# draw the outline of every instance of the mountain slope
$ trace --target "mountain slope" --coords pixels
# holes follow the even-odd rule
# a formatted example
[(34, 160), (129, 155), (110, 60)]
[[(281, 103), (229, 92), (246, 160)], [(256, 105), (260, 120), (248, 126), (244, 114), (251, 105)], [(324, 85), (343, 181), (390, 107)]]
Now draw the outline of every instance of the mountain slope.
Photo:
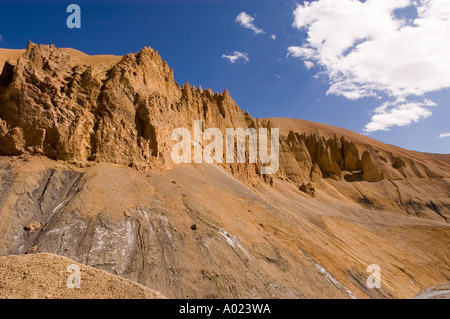
[[(401, 149), (340, 128), (299, 120), (275, 118), (255, 119), (238, 107), (227, 90), (217, 93), (185, 84), (181, 87), (173, 80), (173, 70), (150, 47), (124, 57), (104, 56), (90, 57), (76, 50), (29, 43), (25, 51), (1, 50), (0, 62), (4, 61), (0, 79), (0, 255), (17, 255), (32, 250), (57, 254), (140, 283), (172, 298), (412, 298), (424, 288), (447, 283), (450, 277), (450, 155), (427, 154)], [(172, 133), (176, 127), (185, 127), (192, 133), (194, 120), (202, 120), (205, 128), (280, 128), (280, 170), (274, 175), (260, 175), (262, 164), (174, 164), (171, 159)], [(367, 268), (371, 263), (381, 266), (382, 285), (380, 289), (371, 289), (366, 286)]]
[[(324, 181), (317, 185), (316, 198), (312, 199), (290, 183), (277, 179), (271, 187), (262, 182), (254, 187), (241, 182), (221, 168), (211, 165), (183, 165), (161, 173), (148, 173), (110, 164), (96, 164), (87, 168), (79, 168), (38, 157), (2, 158), (2, 191), (1, 255), (22, 254), (36, 246), (38, 252), (52, 252), (141, 283), (170, 297), (242, 297), (324, 298), (341, 297), (412, 297), (425, 287), (447, 282), (449, 271), (450, 226), (442, 220), (425, 220), (411, 215), (367, 209), (350, 200), (339, 198), (332, 191), (338, 186)], [(380, 265), (384, 279), (382, 290), (366, 289), (367, 266), (374, 263)], [(33, 220), (43, 225), (33, 233), (24, 230)], [(321, 266), (341, 284), (337, 285), (321, 272)]]

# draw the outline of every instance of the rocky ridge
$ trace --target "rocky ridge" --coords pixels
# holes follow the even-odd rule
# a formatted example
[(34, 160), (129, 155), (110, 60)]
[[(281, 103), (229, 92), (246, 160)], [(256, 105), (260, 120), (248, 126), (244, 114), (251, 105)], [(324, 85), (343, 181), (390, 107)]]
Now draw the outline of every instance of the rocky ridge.
[[(186, 83), (181, 87), (175, 82), (172, 68), (152, 49), (147, 47), (136, 53), (127, 55), (108, 64), (80, 58), (69, 50), (46, 45), (38, 45), (30, 42), (18, 59), (5, 61), (0, 79), (0, 155), (18, 155), (22, 154), (43, 155), (53, 159), (81, 163), (104, 162), (125, 165), (140, 169), (167, 169), (175, 166), (170, 157), (172, 146), (176, 143), (170, 139), (174, 129), (180, 127), (188, 128), (192, 133), (194, 120), (203, 120), (204, 129), (215, 126), (225, 132), (225, 128), (271, 127), (270, 120), (256, 120), (238, 107), (226, 89), (223, 93), (213, 93), (211, 89), (196, 88)], [(442, 171), (434, 170), (410, 157), (400, 156), (394, 152), (375, 148), (359, 143), (344, 135), (325, 136), (291, 131), (281, 138), (280, 171), (278, 176), (284, 176), (294, 182), (311, 181), (329, 177), (338, 180), (343, 179), (347, 172), (358, 178), (374, 183), (386, 178), (399, 179), (410, 177), (436, 178), (449, 177)], [(261, 164), (223, 165), (244, 180), (255, 183), (258, 178)]]

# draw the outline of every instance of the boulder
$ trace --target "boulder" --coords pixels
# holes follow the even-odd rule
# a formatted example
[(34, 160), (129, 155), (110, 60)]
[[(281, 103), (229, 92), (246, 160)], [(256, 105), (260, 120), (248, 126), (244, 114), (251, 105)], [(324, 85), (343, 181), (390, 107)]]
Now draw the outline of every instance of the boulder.
[(344, 138), (342, 136), (341, 141), (343, 146), (344, 166), (350, 170), (352, 171), (355, 170), (360, 170), (362, 169), (361, 160), (358, 149), (354, 142), (349, 142)]
[(384, 175), (382, 171), (380, 171), (380, 170), (375, 163), (371, 154), (369, 151), (364, 151), (363, 155), (361, 160), (362, 164), (363, 179), (366, 181), (371, 182), (376, 182), (380, 181), (384, 179)]

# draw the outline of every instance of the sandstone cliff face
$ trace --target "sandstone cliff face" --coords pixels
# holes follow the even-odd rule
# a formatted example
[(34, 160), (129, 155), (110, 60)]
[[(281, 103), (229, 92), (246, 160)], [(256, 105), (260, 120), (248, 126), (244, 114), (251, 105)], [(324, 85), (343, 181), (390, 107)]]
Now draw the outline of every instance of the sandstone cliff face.
[(6, 63), (3, 69), (0, 91), (0, 155), (36, 154), (59, 160), (75, 162), (106, 162), (127, 165), (137, 168), (163, 169), (172, 167), (170, 152), (174, 143), (171, 139), (172, 131), (179, 126), (192, 130), (194, 120), (202, 120), (204, 127), (216, 127), (221, 129), (239, 127), (246, 128), (250, 126), (257, 127), (257, 123), (248, 114), (244, 114), (232, 99), (227, 89), (222, 93), (214, 93), (210, 90), (195, 89), (187, 83), (181, 88), (174, 80), (173, 71), (154, 49), (146, 48), (135, 54), (129, 54), (113, 65), (87, 64), (71, 56), (69, 50), (29, 43), (26, 50), (17, 61), (16, 66)]

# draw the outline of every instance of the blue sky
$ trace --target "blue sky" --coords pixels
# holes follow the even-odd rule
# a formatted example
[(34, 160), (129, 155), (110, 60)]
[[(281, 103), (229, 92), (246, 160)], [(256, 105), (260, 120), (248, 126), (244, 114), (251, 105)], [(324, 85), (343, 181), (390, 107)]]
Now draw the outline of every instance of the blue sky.
[[(112, 54), (121, 55), (138, 51), (145, 46), (155, 48), (174, 70), (176, 81), (181, 84), (187, 81), (193, 85), (220, 91), (227, 88), (239, 106), (255, 117), (283, 117), (298, 118), (337, 126), (368, 135), (383, 142), (418, 151), (441, 153), (450, 153), (450, 137), (438, 137), (450, 131), (450, 86), (447, 81), (450, 77), (445, 58), (450, 56), (449, 46), (438, 42), (450, 34), (450, 26), (442, 27), (450, 13), (447, 0), (431, 0), (433, 6), (425, 0), (376, 0), (386, 6), (377, 6), (374, 1), (338, 0), (298, 1), (276, 0), (208, 0), (178, 1), (174, 0), (146, 1), (4, 1), (0, 2), (0, 48), (24, 48), (28, 41), (78, 49), (89, 54)], [(81, 6), (81, 29), (68, 29), (66, 8), (71, 2)], [(224, 56), (233, 56), (236, 51), (248, 56), (248, 61), (243, 58), (232, 61)], [(338, 16), (333, 5), (338, 5), (343, 13)], [(235, 20), (242, 12), (245, 19)], [(415, 20), (419, 14), (423, 19)], [(444, 30), (442, 34), (435, 30)]]

